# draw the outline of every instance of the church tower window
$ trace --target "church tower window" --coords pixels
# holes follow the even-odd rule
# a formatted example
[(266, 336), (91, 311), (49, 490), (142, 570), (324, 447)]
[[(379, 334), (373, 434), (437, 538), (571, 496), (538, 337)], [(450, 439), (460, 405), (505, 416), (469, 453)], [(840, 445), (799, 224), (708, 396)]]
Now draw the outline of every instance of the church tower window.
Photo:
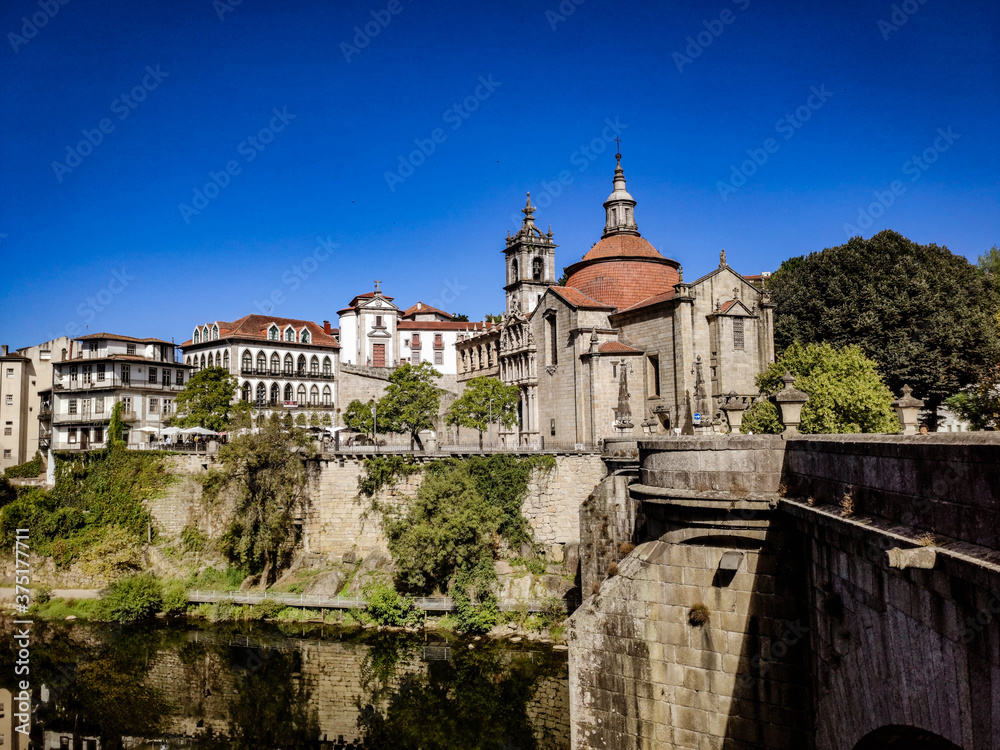
[(518, 263), (515, 258), (511, 263), (511, 282), (513, 283), (519, 280), (518, 269)]
[(744, 318), (738, 317), (733, 319), (733, 338), (734, 348), (738, 350), (743, 350), (745, 347), (744, 324)]
[(543, 264), (542, 259), (535, 257), (532, 262), (532, 277), (534, 281), (541, 281), (543, 273)]
[(557, 323), (555, 313), (546, 317), (546, 325), (548, 328), (548, 364), (554, 366), (558, 364), (558, 334)]

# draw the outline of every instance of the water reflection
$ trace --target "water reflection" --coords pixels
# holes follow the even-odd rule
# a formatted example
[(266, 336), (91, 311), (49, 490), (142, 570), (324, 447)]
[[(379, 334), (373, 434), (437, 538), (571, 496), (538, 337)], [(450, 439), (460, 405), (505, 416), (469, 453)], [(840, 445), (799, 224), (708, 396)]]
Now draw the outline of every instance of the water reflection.
[[(270, 626), (202, 626), (161, 624), (123, 628), (90, 624), (36, 624), (32, 649), (32, 681), (36, 702), (34, 747), (60, 747), (61, 737), (76, 738), (68, 747), (88, 747), (77, 743), (84, 738), (100, 739), (100, 750), (180, 748), (199, 750), (263, 750), (270, 748), (329, 750), (336, 748), (449, 750), (453, 748), (514, 748), (545, 750), (570, 746), (566, 655), (544, 647), (431, 636), (296, 628), (293, 632)], [(13, 665), (7, 649), (0, 657), (0, 687), (13, 688)]]

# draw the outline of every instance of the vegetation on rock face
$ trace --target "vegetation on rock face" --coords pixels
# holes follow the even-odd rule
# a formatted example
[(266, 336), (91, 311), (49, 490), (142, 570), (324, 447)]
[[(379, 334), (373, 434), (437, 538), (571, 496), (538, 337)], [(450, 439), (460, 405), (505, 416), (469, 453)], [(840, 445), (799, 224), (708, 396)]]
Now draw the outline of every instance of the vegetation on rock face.
[(287, 563), (296, 540), (294, 514), (298, 505), (305, 501), (306, 468), (304, 459), (311, 455), (312, 445), (309, 435), (297, 428), (288, 429), (280, 417), (273, 415), (252, 431), (247, 429), (233, 438), (219, 450), (220, 469), (215, 481), (210, 483), (211, 491), (232, 490), (235, 495), (235, 513), (223, 540), (223, 552), (252, 574), (261, 574), (261, 584), (273, 582), (279, 568)]
[(381, 514), (388, 547), (396, 566), (396, 582), (403, 590), (426, 594), (436, 590), (449, 591), (457, 603), (460, 628), (467, 631), (482, 632), (496, 624), (499, 613), (494, 591), (496, 580), (494, 561), (500, 557), (503, 545), (516, 549), (532, 540), (530, 526), (521, 511), (532, 469), (550, 469), (555, 463), (551, 456), (521, 459), (508, 455), (431, 462), (424, 467), (424, 478), (415, 498), (403, 507), (379, 501), (377, 492), (399, 474), (420, 470), (396, 457), (366, 460), (367, 476), (358, 480), (362, 495), (372, 502), (371, 508)]
[(14, 466), (10, 467), (4, 471), (4, 476), (10, 478), (32, 478), (37, 477), (42, 473), (43, 467), (42, 457), (38, 451), (30, 461)]
[[(802, 408), (799, 431), (806, 434), (859, 433), (894, 433), (899, 431), (899, 423), (892, 406), (893, 396), (881, 379), (874, 362), (865, 356), (859, 347), (850, 346), (839, 350), (828, 344), (811, 344), (804, 346), (795, 342), (786, 349), (779, 359), (757, 377), (756, 383), (761, 392), (774, 395), (783, 388), (782, 378), (786, 370), (796, 377), (794, 387), (808, 394), (810, 399)], [(776, 410), (761, 403), (749, 408), (741, 426), (741, 431), (758, 433), (781, 432), (781, 426), (775, 424)]]
[(243, 401), (232, 402), (238, 388), (236, 378), (222, 367), (207, 367), (195, 373), (175, 399), (176, 415), (172, 421), (173, 425), (183, 427), (199, 426), (218, 432), (226, 430), (241, 416), (249, 412), (249, 404)]
[(828, 343), (836, 347), (856, 344), (876, 365), (893, 393), (898, 394), (905, 383), (913, 387), (915, 397), (925, 399), (928, 409), (935, 409), (944, 399), (975, 380), (978, 372), (1000, 360), (1000, 338), (997, 323), (1000, 296), (995, 282), (984, 272), (995, 261), (1000, 266), (1000, 252), (980, 258), (980, 269), (942, 247), (917, 244), (888, 229), (867, 240), (857, 236), (844, 245), (785, 261), (767, 284), (777, 306), (775, 316), (775, 343), (779, 350), (794, 343)]
[(445, 415), (446, 424), (478, 430), (480, 451), (483, 446), (483, 433), (488, 430), (491, 424), (501, 425), (505, 428), (511, 428), (517, 423), (517, 415), (516, 411), (520, 392), (518, 386), (502, 384), (498, 379), (489, 377), (479, 377), (469, 380), (463, 393), (448, 409)]

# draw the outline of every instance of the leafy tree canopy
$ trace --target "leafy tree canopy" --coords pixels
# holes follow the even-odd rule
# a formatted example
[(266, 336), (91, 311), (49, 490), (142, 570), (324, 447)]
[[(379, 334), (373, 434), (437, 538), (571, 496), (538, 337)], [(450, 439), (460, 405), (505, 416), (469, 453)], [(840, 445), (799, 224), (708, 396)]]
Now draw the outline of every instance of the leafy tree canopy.
[(936, 245), (920, 245), (887, 229), (868, 240), (855, 236), (847, 244), (785, 261), (767, 284), (777, 306), (775, 318), (775, 342), (780, 351), (794, 342), (825, 342), (837, 347), (855, 344), (876, 363), (891, 391), (898, 394), (905, 383), (934, 410), (947, 397), (974, 380), (979, 369), (1000, 359), (1000, 342), (994, 317), (1000, 307), (1000, 296), (985, 273), (964, 258)]
[(488, 430), (490, 424), (497, 424), (509, 429), (517, 423), (517, 405), (519, 397), (519, 390), (517, 386), (503, 384), (498, 379), (489, 377), (479, 377), (469, 380), (461, 397), (451, 404), (445, 415), (446, 424), (475, 429), (479, 434), (480, 448), (482, 448), (483, 432)]
[(484, 322), (495, 323), (502, 323), (502, 314), (486, 314), (484, 318)]
[(464, 314), (459, 314), (455, 313), (451, 318), (452, 322), (469, 322), (468, 315)]
[(391, 373), (385, 393), (378, 403), (377, 416), (378, 426), (387, 431), (408, 434), (423, 449), (417, 433), (432, 428), (437, 417), (440, 403), (440, 391), (433, 381), (442, 377), (428, 362), (422, 362), (418, 365), (405, 363)]
[(237, 415), (248, 410), (250, 406), (243, 401), (233, 402), (234, 396), (238, 388), (236, 380), (226, 369), (219, 367), (209, 367), (199, 371), (192, 376), (181, 393), (177, 395), (175, 402), (177, 414), (173, 421), (174, 425), (182, 427), (200, 426), (218, 432), (228, 429)]
[[(779, 359), (757, 377), (757, 386), (762, 393), (775, 394), (785, 386), (781, 379), (786, 371), (796, 377), (794, 387), (808, 394), (810, 400), (803, 406), (799, 431), (806, 434), (859, 433), (894, 433), (899, 431), (899, 423), (892, 406), (893, 396), (880, 377), (875, 362), (865, 356), (860, 347), (852, 346), (838, 349), (828, 344), (794, 344), (786, 349)], [(754, 431), (767, 432), (773, 430), (773, 421), (768, 418), (765, 407), (758, 416), (762, 421)], [(751, 430), (744, 419), (744, 427)]]
[(374, 426), (373, 421), (372, 404), (355, 399), (351, 401), (345, 409), (342, 416), (345, 426), (367, 435), (372, 435)]

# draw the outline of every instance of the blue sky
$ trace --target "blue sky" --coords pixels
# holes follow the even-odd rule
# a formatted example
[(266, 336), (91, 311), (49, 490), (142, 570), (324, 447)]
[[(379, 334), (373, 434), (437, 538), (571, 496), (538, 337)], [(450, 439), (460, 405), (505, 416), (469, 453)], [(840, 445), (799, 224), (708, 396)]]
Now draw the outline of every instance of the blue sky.
[(618, 135), (641, 234), (694, 278), (716, 266), (720, 248), (744, 274), (775, 269), (785, 258), (844, 243), (854, 228), (867, 237), (888, 226), (921, 243), (936, 242), (972, 259), (1000, 241), (1000, 192), (998, 8), (992, 2), (765, 2), (755, 1), (457, 3), (188, 0), (110, 3), (9, 0), (0, 12), (0, 161), (5, 179), (0, 199), (2, 342), (24, 347), (61, 334), (103, 330), (183, 341), (195, 324), (268, 310), (280, 316), (332, 321), (353, 296), (372, 289), (374, 279), (404, 307), (420, 300), (477, 318), (503, 308), (503, 238), (517, 227), (525, 191), (532, 191), (538, 224), (554, 231), (559, 268), (578, 260), (601, 236)]

